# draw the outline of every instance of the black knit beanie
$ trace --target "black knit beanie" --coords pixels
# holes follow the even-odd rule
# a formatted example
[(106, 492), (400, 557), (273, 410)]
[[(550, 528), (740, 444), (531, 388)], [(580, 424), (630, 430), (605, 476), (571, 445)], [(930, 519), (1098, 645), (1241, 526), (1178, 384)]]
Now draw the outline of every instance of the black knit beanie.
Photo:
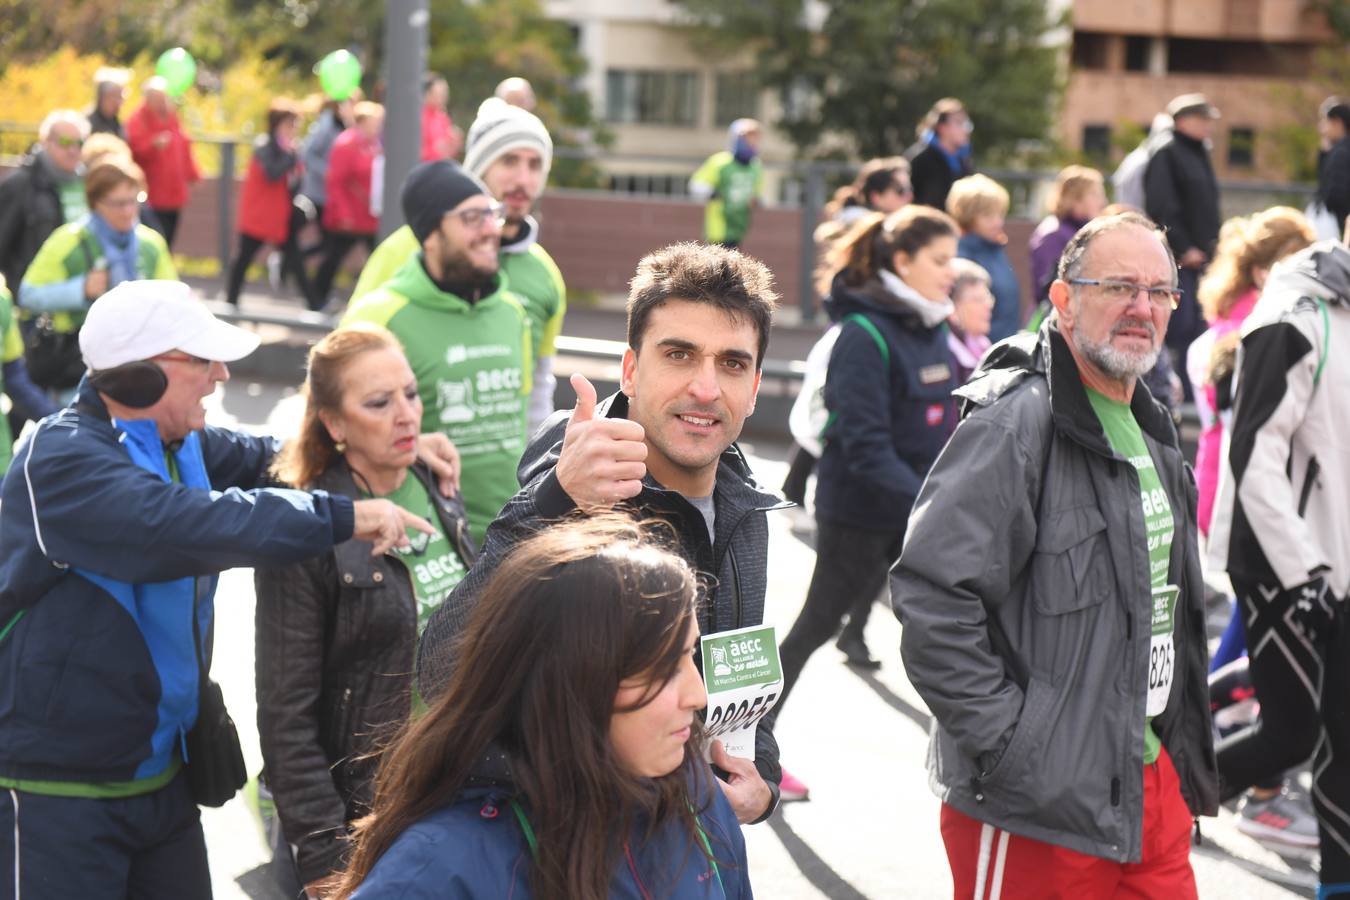
[(421, 163), (411, 170), (402, 188), (401, 203), (404, 216), (419, 244), (436, 231), (443, 217), (465, 200), (478, 194), (491, 194), (485, 185), (455, 162), (441, 160)]

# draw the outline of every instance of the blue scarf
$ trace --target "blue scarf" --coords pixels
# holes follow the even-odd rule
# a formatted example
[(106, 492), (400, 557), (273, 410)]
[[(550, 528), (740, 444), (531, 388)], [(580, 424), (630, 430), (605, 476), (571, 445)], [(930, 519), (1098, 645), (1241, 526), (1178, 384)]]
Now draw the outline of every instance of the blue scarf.
[(969, 141), (954, 153), (949, 152), (946, 148), (942, 146), (934, 132), (930, 130), (926, 134), (928, 143), (941, 153), (953, 174), (959, 177), (962, 173), (962, 162), (971, 155), (971, 145)]
[(96, 213), (91, 213), (89, 219), (89, 229), (97, 240), (109, 267), (109, 288), (125, 281), (135, 280), (139, 277), (138, 270), (138, 240), (135, 226), (128, 232), (117, 231)]

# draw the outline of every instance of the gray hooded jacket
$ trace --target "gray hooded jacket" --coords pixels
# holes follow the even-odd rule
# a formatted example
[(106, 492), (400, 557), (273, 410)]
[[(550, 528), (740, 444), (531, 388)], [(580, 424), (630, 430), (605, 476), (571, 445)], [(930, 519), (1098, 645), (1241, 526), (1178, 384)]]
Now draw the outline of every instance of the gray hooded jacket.
[[(945, 803), (971, 817), (1026, 837), (1121, 862), (1138, 862), (1142, 853), (1145, 708), (1150, 655), (1151, 583), (1139, 481), (1134, 466), (1113, 451), (1087, 398), (1075, 361), (1053, 322), (1037, 333), (1016, 335), (991, 349), (972, 381), (958, 392), (965, 417), (930, 472), (915, 505), (901, 557), (891, 574), (891, 599), (903, 626), (902, 655), (909, 677), (934, 715), (929, 762), (931, 787)], [(1171, 502), (1175, 521), (1169, 580), (1181, 589), (1175, 615), (1176, 672), (1166, 710), (1152, 722), (1179, 774), (1182, 794), (1193, 815), (1216, 813), (1218, 790), (1208, 701), (1202, 579), (1196, 542), (1196, 492), (1170, 419), (1142, 385), (1136, 385), (1131, 405)]]

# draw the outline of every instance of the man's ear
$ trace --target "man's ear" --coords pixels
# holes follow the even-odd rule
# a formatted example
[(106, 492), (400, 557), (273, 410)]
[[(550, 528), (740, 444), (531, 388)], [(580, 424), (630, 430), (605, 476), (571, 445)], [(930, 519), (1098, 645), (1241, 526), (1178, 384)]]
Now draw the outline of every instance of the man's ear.
[(620, 386), (623, 393), (631, 399), (635, 396), (635, 389), (637, 354), (633, 348), (627, 348), (624, 353), (621, 365), (621, 379)]
[(1059, 315), (1060, 322), (1071, 329), (1073, 325), (1073, 319), (1070, 300), (1070, 285), (1061, 279), (1056, 279), (1049, 287), (1049, 299)]
[(760, 387), (762, 378), (762, 369), (757, 369), (754, 378), (754, 383), (750, 405), (746, 415), (748, 417), (754, 413), (757, 401), (758, 391)]

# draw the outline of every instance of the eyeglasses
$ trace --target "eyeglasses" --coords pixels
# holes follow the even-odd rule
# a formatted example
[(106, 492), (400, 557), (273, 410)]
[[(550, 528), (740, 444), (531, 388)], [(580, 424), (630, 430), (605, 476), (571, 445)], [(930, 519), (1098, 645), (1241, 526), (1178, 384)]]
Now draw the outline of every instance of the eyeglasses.
[(146, 194), (142, 192), (133, 197), (113, 199), (105, 197), (96, 202), (96, 205), (103, 205), (115, 210), (126, 209), (145, 202), (146, 198)]
[(84, 139), (78, 136), (74, 137), (51, 135), (50, 139), (55, 145), (64, 149), (68, 149), (81, 148), (84, 143)]
[(913, 190), (912, 185), (902, 182), (893, 182), (891, 185), (891, 190), (902, 196), (909, 196), (913, 194)]
[(1132, 301), (1140, 291), (1144, 292), (1153, 308), (1159, 310), (1174, 310), (1178, 307), (1182, 291), (1174, 287), (1148, 286), (1127, 281), (1111, 279), (1092, 279), (1074, 278), (1067, 282), (1072, 285), (1098, 287), (1106, 299), (1114, 304), (1125, 305)]
[(504, 213), (505, 207), (499, 203), (493, 203), (485, 207), (475, 207), (467, 209), (454, 211), (446, 214), (456, 216), (468, 229), (477, 229), (482, 227), (486, 222), (490, 221), (499, 226), (503, 223), (505, 218)]

